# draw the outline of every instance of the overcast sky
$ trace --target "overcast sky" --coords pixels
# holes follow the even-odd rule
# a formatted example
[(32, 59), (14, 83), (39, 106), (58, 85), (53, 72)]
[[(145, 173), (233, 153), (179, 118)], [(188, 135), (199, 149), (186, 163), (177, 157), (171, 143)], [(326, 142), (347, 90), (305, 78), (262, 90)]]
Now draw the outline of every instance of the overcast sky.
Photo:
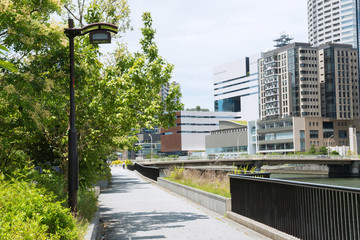
[(127, 42), (130, 50), (136, 52), (139, 48), (139, 40), (141, 36), (139, 28), (142, 27), (141, 16), (144, 11), (152, 12), (153, 26), (156, 30), (155, 41), (159, 49), (159, 53), (169, 62), (175, 65), (175, 69), (173, 73), (173, 80), (181, 84), (182, 100), (186, 108), (192, 108), (198, 105), (213, 110), (213, 67), (230, 62), (261, 52), (270, 48), (274, 45), (273, 40), (279, 37), (283, 30), (298, 42), (307, 42), (307, 17), (306, 0), (183, 0), (129, 0), (131, 12), (131, 19), (134, 31), (126, 33), (120, 41)]

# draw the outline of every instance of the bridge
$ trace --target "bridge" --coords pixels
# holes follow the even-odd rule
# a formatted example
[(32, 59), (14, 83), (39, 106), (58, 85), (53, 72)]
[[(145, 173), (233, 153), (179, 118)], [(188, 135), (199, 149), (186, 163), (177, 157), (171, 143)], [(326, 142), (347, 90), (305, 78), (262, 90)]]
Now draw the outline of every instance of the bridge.
[(321, 155), (316, 156), (310, 155), (245, 155), (230, 159), (177, 159), (169, 158), (136, 160), (137, 163), (141, 163), (143, 165), (153, 166), (161, 168), (167, 168), (171, 166), (205, 166), (209, 165), (228, 166), (236, 165), (237, 166), (245, 165), (254, 166), (259, 169), (264, 165), (300, 164), (306, 164), (327, 165), (329, 168), (329, 177), (360, 177), (359, 171), (360, 165), (360, 160), (358, 156), (352, 157), (331, 156)]

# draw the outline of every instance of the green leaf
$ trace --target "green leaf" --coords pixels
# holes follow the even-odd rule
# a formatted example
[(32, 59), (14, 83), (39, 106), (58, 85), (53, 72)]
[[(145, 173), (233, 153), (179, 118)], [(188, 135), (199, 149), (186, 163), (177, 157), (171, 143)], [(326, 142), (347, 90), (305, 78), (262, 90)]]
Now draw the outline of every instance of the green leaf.
[[(5, 52), (9, 52), (9, 51), (5, 46), (1, 45), (0, 46), (0, 50), (1, 50)], [(1, 54), (5, 54), (4, 53), (0, 51)]]
[(6, 61), (0, 60), (0, 68), (3, 68), (7, 70), (12, 72), (16, 72), (17, 70), (17, 68), (11, 63)]

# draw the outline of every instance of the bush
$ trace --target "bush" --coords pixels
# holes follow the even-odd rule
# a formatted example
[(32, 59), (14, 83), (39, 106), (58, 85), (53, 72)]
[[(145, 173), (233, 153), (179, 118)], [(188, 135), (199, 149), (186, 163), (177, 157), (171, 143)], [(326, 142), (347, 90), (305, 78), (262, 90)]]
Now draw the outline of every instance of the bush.
[(230, 186), (228, 174), (224, 173), (216, 173), (213, 171), (201, 171), (193, 169), (185, 169), (181, 167), (176, 167), (172, 170), (167, 170), (165, 179), (172, 181), (208, 192), (230, 198)]
[(80, 231), (75, 220), (70, 213), (69, 209), (62, 207), (60, 202), (55, 202), (55, 197), (51, 194), (47, 194), (45, 190), (40, 188), (36, 188), (34, 183), (33, 185), (23, 181), (16, 181), (4, 182), (3, 177), (0, 181), (0, 239), (78, 239)]
[(183, 178), (183, 174), (185, 170), (183, 167), (179, 167), (175, 166), (171, 171), (169, 175), (170, 179), (177, 180), (179, 180)]
[(78, 192), (78, 214), (81, 219), (85, 219), (90, 222), (95, 215), (96, 212), (98, 208), (97, 205), (97, 198), (94, 193), (93, 191), (85, 189), (86, 188), (81, 188)]

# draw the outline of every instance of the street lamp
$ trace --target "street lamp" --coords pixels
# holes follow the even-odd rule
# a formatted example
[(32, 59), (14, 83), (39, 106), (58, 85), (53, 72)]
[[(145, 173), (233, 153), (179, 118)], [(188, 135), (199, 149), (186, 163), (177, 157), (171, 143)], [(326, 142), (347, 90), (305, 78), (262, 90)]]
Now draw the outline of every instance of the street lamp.
[(356, 133), (354, 134), (353, 132), (353, 136), (355, 140), (355, 143), (353, 143), (353, 150), (355, 155), (357, 155), (358, 154), (357, 149), (357, 138)]
[(334, 135), (331, 135), (328, 139), (328, 156), (330, 156), (330, 146), (329, 142), (330, 138), (334, 137)]
[(242, 134), (244, 132), (242, 132), (238, 135), (237, 140), (237, 151), (238, 153), (236, 154), (239, 154), (239, 138)]
[(152, 144), (152, 138), (151, 134), (149, 134), (150, 140), (151, 138), (151, 145), (150, 146), (151, 150), (150, 148), (151, 152), (151, 161), (153, 157)]
[(74, 57), (74, 38), (77, 36), (82, 36), (90, 33), (90, 42), (99, 44), (104, 43), (110, 43), (111, 39), (110, 32), (117, 33), (118, 31), (118, 27), (112, 24), (106, 23), (95, 23), (85, 26), (81, 28), (74, 28), (73, 19), (68, 19), (68, 28), (65, 28), (65, 32), (69, 38), (70, 58), (70, 114), (69, 118), (70, 124), (70, 128), (68, 134), (68, 156), (69, 160), (68, 167), (68, 184), (69, 202), (69, 206), (72, 212), (76, 215), (77, 209), (77, 201), (78, 179), (78, 172), (79, 166), (78, 162), (77, 145), (77, 134), (75, 126), (75, 80)]

